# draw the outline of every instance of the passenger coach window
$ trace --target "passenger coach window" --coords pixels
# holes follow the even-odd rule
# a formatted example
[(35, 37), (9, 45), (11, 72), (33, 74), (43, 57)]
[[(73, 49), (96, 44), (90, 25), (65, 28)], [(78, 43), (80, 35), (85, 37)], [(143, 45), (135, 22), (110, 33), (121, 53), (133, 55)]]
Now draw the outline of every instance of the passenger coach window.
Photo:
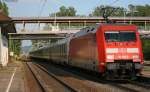
[(129, 31), (109, 31), (105, 32), (105, 38), (107, 42), (121, 42), (132, 41), (136, 41), (136, 36), (135, 32)]

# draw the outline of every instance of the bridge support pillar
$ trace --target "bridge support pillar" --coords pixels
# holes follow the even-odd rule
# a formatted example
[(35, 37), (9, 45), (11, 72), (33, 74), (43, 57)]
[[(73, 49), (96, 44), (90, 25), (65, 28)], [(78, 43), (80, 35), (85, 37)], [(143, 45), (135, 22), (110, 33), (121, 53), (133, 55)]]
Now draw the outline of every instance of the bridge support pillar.
[(147, 22), (145, 21), (144, 31), (145, 30), (147, 30)]
[(70, 28), (71, 24), (71, 21), (69, 19), (69, 31), (71, 27)]
[(86, 27), (87, 23), (88, 22), (84, 21), (84, 27)]
[(38, 28), (40, 31), (40, 22), (38, 22)]
[(25, 31), (25, 22), (23, 20), (22, 24), (23, 22), (23, 27), (22, 31)]
[(132, 20), (130, 20), (130, 24), (132, 24)]

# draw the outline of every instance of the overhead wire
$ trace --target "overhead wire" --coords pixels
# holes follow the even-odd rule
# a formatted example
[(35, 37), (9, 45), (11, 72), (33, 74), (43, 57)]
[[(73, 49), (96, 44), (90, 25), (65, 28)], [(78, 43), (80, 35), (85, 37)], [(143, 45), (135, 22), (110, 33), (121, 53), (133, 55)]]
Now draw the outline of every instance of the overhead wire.
[(40, 1), (44, 1), (39, 12), (38, 18), (39, 17), (40, 17), (43, 11), (46, 4), (47, 0), (42, 0)]
[(115, 4), (119, 1), (121, 0), (116, 0), (114, 1), (109, 5), (111, 5)]
[[(38, 14), (38, 18), (42, 15), (44, 8), (46, 4), (47, 0), (40, 0), (42, 4), (42, 1), (44, 1)], [(60, 5), (63, 5), (63, 3), (58, 0), (51, 0)], [(32, 30), (34, 30), (36, 25), (35, 24)]]
[(60, 5), (64, 5), (63, 4), (60, 0), (51, 0), (53, 1)]
[[(109, 10), (105, 7), (101, 9), (103, 9), (103, 18), (104, 18), (106, 22), (110, 22), (108, 18), (116, 9), (117, 11), (117, 8), (112, 8), (114, 9), (107, 11)], [(110, 4), (111, 6), (119, 1), (120, 0), (116, 0), (111, 3)]]
[[(43, 11), (46, 4), (47, 0), (40, 0), (41, 2), (44, 1), (38, 14), (38, 18), (41, 16)], [(60, 0), (51, 0), (53, 1), (60, 5), (63, 5), (62, 1), (61, 3)], [(117, 0), (113, 1), (110, 5), (112, 5), (118, 2), (119, 1), (121, 0)], [(33, 29), (34, 31), (35, 27), (35, 25)]]
[[(41, 1), (40, 4), (42, 3), (42, 5), (40, 9), (39, 10), (37, 17), (38, 18), (42, 15), (44, 8), (46, 4), (47, 0), (39, 0)], [(35, 24), (32, 29), (33, 30), (35, 30), (36, 26)], [(44, 1), (43, 3), (41, 2)]]

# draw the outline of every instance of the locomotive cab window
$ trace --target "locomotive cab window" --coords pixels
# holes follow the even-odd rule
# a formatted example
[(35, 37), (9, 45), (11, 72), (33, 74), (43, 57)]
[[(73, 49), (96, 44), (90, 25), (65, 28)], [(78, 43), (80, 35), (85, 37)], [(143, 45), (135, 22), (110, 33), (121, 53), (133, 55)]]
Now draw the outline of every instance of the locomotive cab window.
[(105, 40), (108, 42), (125, 42), (132, 41), (136, 41), (136, 33), (132, 31), (106, 31), (105, 34)]

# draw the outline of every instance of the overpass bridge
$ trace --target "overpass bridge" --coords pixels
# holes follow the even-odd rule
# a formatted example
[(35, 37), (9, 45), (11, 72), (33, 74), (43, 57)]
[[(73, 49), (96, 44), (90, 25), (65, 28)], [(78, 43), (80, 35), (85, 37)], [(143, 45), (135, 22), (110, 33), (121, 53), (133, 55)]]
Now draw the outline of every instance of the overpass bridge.
[(59, 39), (67, 37), (69, 34), (75, 33), (79, 31), (80, 30), (70, 30), (56, 31), (48, 31), (44, 30), (44, 31), (30, 32), (23, 32), (13, 33), (9, 33), (9, 39), (12, 40), (39, 40), (44, 39), (42, 40), (51, 39)]
[[(12, 21), (15, 23), (55, 23), (53, 22), (60, 23), (97, 23), (101, 22), (99, 23), (105, 22), (104, 18), (102, 17), (12, 17)], [(127, 23), (131, 22), (136, 23), (143, 23), (147, 22), (145, 23), (150, 23), (150, 17), (110, 17), (110, 19), (120, 23), (125, 23), (123, 22)]]
[[(25, 28), (26, 24), (32, 23), (35, 24), (39, 24), (39, 28), (40, 27), (40, 23), (50, 23), (56, 26), (56, 24), (67, 24), (67, 25), (69, 29), (56, 30), (52, 31), (47, 30), (32, 32), (28, 31), (24, 32), (12, 33), (9, 34), (9, 39), (11, 40), (15, 39), (16, 40), (26, 40), (43, 39), (57, 39), (66, 37), (68, 34), (75, 33), (80, 30), (78, 29), (71, 29), (71, 26), (73, 23), (78, 24), (83, 24), (82, 27), (86, 27), (89, 24), (102, 23), (106, 21), (102, 18), (104, 17), (12, 17), (12, 21), (17, 25), (18, 24), (22, 24), (23, 26), (22, 30), (26, 30)], [(137, 24), (135, 23), (143, 25), (143, 29), (141, 30), (147, 30), (145, 31), (139, 31), (142, 39), (149, 39), (150, 37), (150, 32), (148, 31), (150, 27), (150, 17), (110, 17), (110, 19), (116, 21), (118, 23), (128, 23), (133, 24), (131, 23)]]
[[(27, 32), (13, 33), (9, 33), (9, 39), (12, 40), (39, 40), (44, 39), (42, 40), (55, 39), (61, 39), (66, 37), (70, 34), (72, 34), (77, 32), (80, 30), (66, 30), (62, 31), (43, 31), (31, 32)], [(150, 31), (140, 31), (142, 30), (139, 31), (141, 38), (142, 39), (150, 39)]]
[[(105, 22), (104, 18), (100, 16), (101, 17), (89, 17), (85, 16), (87, 17), (12, 17), (12, 21), (17, 25), (18, 24), (22, 24), (23, 26), (22, 30), (23, 29), (25, 29), (26, 25), (29, 24), (38, 24), (39, 28), (40, 26), (40, 24), (45, 23), (54, 25), (59, 24), (57, 25), (66, 24), (68, 27), (69, 29), (71, 25), (75, 24), (79, 24), (85, 27), (89, 25), (88, 24), (92, 25), (91, 24), (99, 23), (103, 23)], [(118, 23), (128, 23), (133, 24), (131, 23), (137, 24), (141, 24), (141, 25), (143, 28), (143, 30), (147, 30), (150, 29), (150, 17), (127, 17), (123, 16), (125, 17), (110, 17), (111, 20), (113, 20)]]

